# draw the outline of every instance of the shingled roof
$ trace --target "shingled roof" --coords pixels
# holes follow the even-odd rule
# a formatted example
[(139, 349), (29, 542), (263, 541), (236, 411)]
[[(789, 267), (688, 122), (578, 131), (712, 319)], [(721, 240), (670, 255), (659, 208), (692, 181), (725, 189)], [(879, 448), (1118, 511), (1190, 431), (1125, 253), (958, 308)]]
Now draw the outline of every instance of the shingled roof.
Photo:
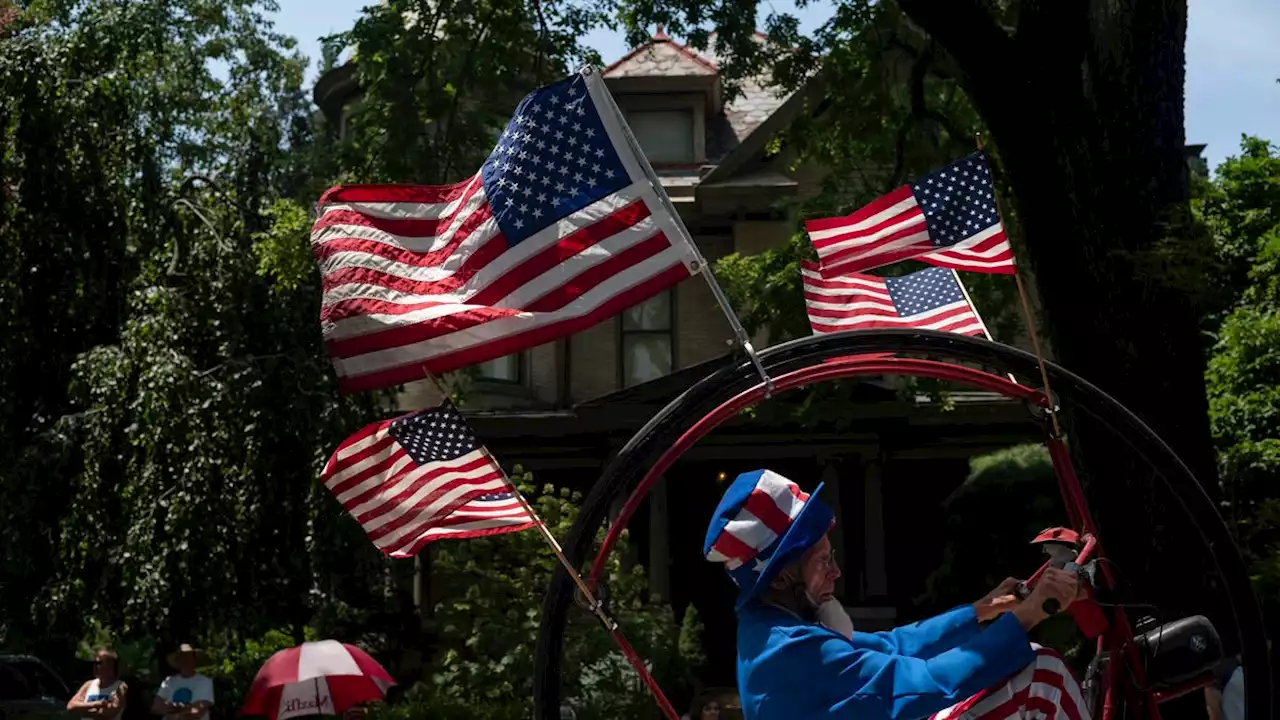
[(676, 42), (660, 28), (649, 42), (636, 48), (604, 69), (602, 75), (606, 77), (669, 77), (718, 76), (719, 71), (716, 65), (683, 44)]

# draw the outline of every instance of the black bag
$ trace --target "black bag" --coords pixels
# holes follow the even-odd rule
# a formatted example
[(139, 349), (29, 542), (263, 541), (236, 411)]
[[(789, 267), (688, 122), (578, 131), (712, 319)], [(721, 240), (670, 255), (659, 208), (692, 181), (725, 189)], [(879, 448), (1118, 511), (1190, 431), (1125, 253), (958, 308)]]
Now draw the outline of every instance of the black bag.
[(1223, 649), (1217, 630), (1206, 617), (1197, 615), (1179, 620), (1148, 630), (1151, 624), (1139, 624), (1138, 629), (1142, 634), (1136, 636), (1135, 641), (1143, 661), (1150, 684), (1159, 687), (1168, 687), (1187, 682), (1212, 671), (1223, 658)]

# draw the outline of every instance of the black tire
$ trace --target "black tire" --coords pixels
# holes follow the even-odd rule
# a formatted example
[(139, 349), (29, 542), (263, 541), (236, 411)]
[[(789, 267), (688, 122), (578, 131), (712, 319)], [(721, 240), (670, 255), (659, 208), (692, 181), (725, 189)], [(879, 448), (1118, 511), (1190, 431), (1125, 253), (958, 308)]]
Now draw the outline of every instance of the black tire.
[[(1246, 687), (1248, 717), (1271, 718), (1272, 691), (1263, 620), (1242, 559), (1222, 518), (1189, 469), (1151, 429), (1130, 411), (1087, 381), (1052, 363), (1046, 363), (1052, 389), (1066, 408), (1088, 414), (1120, 435), (1156, 469), (1210, 552), (1227, 593), (1241, 645), (1242, 663), (1250, 680)], [(666, 406), (630, 439), (589, 493), (563, 548), (574, 567), (582, 567), (615, 499), (625, 498), (656, 459), (696, 422), (733, 396), (758, 384), (759, 378), (752, 364), (744, 360), (732, 362), (701, 380)], [(1025, 378), (1039, 378), (1036, 356), (1011, 347), (979, 339), (934, 331), (879, 330), (849, 332), (804, 338), (766, 349), (759, 356), (771, 375), (776, 376), (835, 357), (864, 353), (902, 353), (934, 359), (976, 363)], [(565, 570), (557, 566), (544, 597), (535, 664), (534, 699), (537, 720), (554, 720), (559, 717), (560, 699), (559, 676), (568, 611), (573, 602), (574, 585)]]

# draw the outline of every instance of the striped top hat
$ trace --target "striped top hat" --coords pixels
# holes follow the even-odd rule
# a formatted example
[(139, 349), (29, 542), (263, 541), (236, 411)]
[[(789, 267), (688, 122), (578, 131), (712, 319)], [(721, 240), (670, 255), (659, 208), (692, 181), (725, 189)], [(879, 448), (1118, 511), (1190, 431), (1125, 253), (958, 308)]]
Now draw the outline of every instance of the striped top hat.
[(724, 563), (726, 570), (739, 589), (738, 609), (770, 584), (779, 571), (821, 540), (834, 523), (834, 514), (818, 497), (822, 484), (811, 494), (804, 493), (794, 482), (771, 470), (757, 470), (739, 475), (726, 491), (710, 523), (704, 544), (704, 554), (709, 561)]

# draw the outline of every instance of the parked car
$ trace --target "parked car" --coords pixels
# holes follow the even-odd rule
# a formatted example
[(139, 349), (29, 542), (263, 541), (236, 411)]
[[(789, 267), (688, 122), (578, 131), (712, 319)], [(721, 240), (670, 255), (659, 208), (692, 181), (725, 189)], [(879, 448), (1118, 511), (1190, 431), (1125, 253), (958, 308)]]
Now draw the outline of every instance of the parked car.
[(53, 669), (38, 658), (26, 655), (0, 655), (0, 720), (64, 720), (72, 715), (65, 708), (72, 694), (66, 684)]

